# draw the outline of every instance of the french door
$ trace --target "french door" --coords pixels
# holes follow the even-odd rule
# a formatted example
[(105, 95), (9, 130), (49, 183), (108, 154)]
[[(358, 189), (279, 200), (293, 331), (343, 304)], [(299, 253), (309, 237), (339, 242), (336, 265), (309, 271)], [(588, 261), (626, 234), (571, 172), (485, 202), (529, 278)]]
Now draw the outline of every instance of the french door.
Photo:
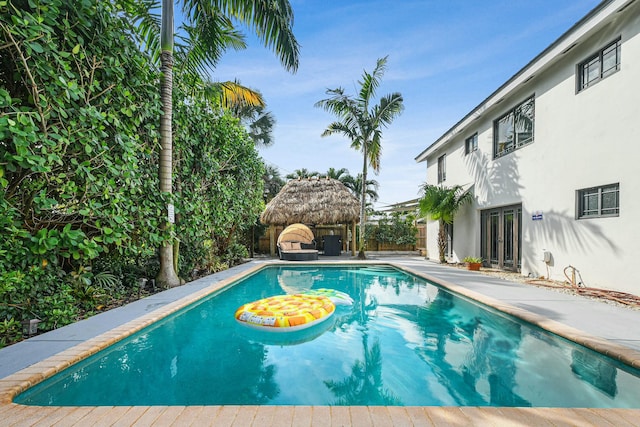
[(509, 206), (482, 211), (481, 216), (481, 255), (484, 260), (493, 267), (510, 270), (518, 271), (521, 266), (521, 237), (522, 209), (521, 205)]

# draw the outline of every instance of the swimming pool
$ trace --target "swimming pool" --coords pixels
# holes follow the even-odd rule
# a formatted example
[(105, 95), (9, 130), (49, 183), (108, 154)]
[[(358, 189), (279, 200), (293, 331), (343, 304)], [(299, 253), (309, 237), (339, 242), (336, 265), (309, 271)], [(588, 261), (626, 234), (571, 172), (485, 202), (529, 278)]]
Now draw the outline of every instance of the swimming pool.
[[(164, 405), (226, 404), (295, 405), (541, 406), (570, 407), (637, 407), (640, 388), (638, 372), (571, 343), (454, 295), (422, 279), (388, 267), (301, 267), (267, 267), (216, 295), (203, 300), (155, 324), (51, 378), (15, 398), (16, 403), (39, 405)], [(254, 331), (236, 323), (232, 315), (239, 304), (277, 294), (302, 292), (310, 288), (330, 287), (350, 294), (356, 302), (350, 307), (338, 307), (332, 323), (323, 329), (293, 336), (290, 344), (284, 334), (269, 334)]]

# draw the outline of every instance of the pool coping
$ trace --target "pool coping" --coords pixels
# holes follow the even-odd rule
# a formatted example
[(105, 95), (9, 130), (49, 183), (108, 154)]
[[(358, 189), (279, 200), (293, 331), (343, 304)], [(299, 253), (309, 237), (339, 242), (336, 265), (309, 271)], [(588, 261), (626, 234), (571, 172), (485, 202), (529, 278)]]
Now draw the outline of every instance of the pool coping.
[[(182, 422), (202, 420), (215, 425), (332, 425), (441, 425), (445, 424), (476, 425), (502, 424), (507, 421), (529, 425), (553, 425), (565, 423), (584, 425), (640, 425), (640, 409), (550, 408), (456, 407), (392, 407), (360, 406), (346, 407), (324, 406), (203, 406), (57, 407), (26, 406), (13, 403), (12, 399), (21, 392), (89, 356), (204, 297), (219, 291), (235, 281), (270, 265), (292, 265), (292, 263), (275, 260), (249, 263), (237, 273), (233, 272), (220, 280), (212, 280), (200, 288), (159, 308), (53, 355), (0, 379), (0, 418), (9, 425), (53, 424), (55, 419), (63, 420), (65, 424), (79, 424), (119, 423), (125, 425), (137, 422), (145, 425), (168, 424), (171, 419)], [(366, 260), (366, 264), (384, 264), (393, 266), (436, 283), (458, 294), (519, 318), (634, 367), (640, 368), (640, 351), (586, 332), (452, 282), (425, 271), (420, 264), (408, 265), (393, 259), (383, 260)], [(299, 266), (306, 265), (338, 264), (361, 265), (363, 261), (338, 259), (294, 263)]]
[(568, 326), (560, 322), (552, 320), (513, 305), (468, 289), (464, 287), (418, 271), (413, 271), (405, 266), (404, 270), (433, 282), (455, 293), (471, 299), (492, 308), (525, 321), (569, 340), (619, 361), (636, 369), (640, 369), (640, 351), (618, 344), (614, 343), (609, 340), (596, 336), (579, 329)]

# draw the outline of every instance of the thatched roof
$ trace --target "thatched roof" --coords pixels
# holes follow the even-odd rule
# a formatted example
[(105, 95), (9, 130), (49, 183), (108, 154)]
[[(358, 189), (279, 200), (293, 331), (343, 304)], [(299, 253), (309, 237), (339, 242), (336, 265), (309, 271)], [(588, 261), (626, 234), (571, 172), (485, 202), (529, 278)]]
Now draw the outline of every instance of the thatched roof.
[(322, 224), (341, 224), (350, 223), (359, 219), (359, 200), (338, 180), (326, 178), (309, 178), (289, 181), (267, 205), (260, 218), (261, 223), (275, 225), (285, 225), (299, 223), (315, 225)]

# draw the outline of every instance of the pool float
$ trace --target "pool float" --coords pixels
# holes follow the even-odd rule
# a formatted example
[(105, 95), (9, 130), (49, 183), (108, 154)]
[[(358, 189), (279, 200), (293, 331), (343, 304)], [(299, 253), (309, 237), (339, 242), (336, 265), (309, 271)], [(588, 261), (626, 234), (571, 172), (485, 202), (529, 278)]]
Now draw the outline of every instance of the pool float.
[(328, 298), (336, 305), (353, 305), (353, 299), (346, 293), (332, 289), (321, 288), (319, 289), (313, 289), (303, 293), (306, 295), (315, 295), (324, 296)]
[(235, 315), (236, 320), (243, 324), (265, 330), (282, 332), (305, 329), (329, 319), (335, 311), (335, 304), (328, 298), (321, 295), (295, 294), (293, 295), (279, 295), (244, 304), (236, 310)]
[(353, 270), (354, 273), (358, 274), (374, 276), (386, 276), (388, 277), (404, 275), (402, 271), (395, 269), (397, 268), (386, 266), (369, 266), (365, 267), (358, 268)]

